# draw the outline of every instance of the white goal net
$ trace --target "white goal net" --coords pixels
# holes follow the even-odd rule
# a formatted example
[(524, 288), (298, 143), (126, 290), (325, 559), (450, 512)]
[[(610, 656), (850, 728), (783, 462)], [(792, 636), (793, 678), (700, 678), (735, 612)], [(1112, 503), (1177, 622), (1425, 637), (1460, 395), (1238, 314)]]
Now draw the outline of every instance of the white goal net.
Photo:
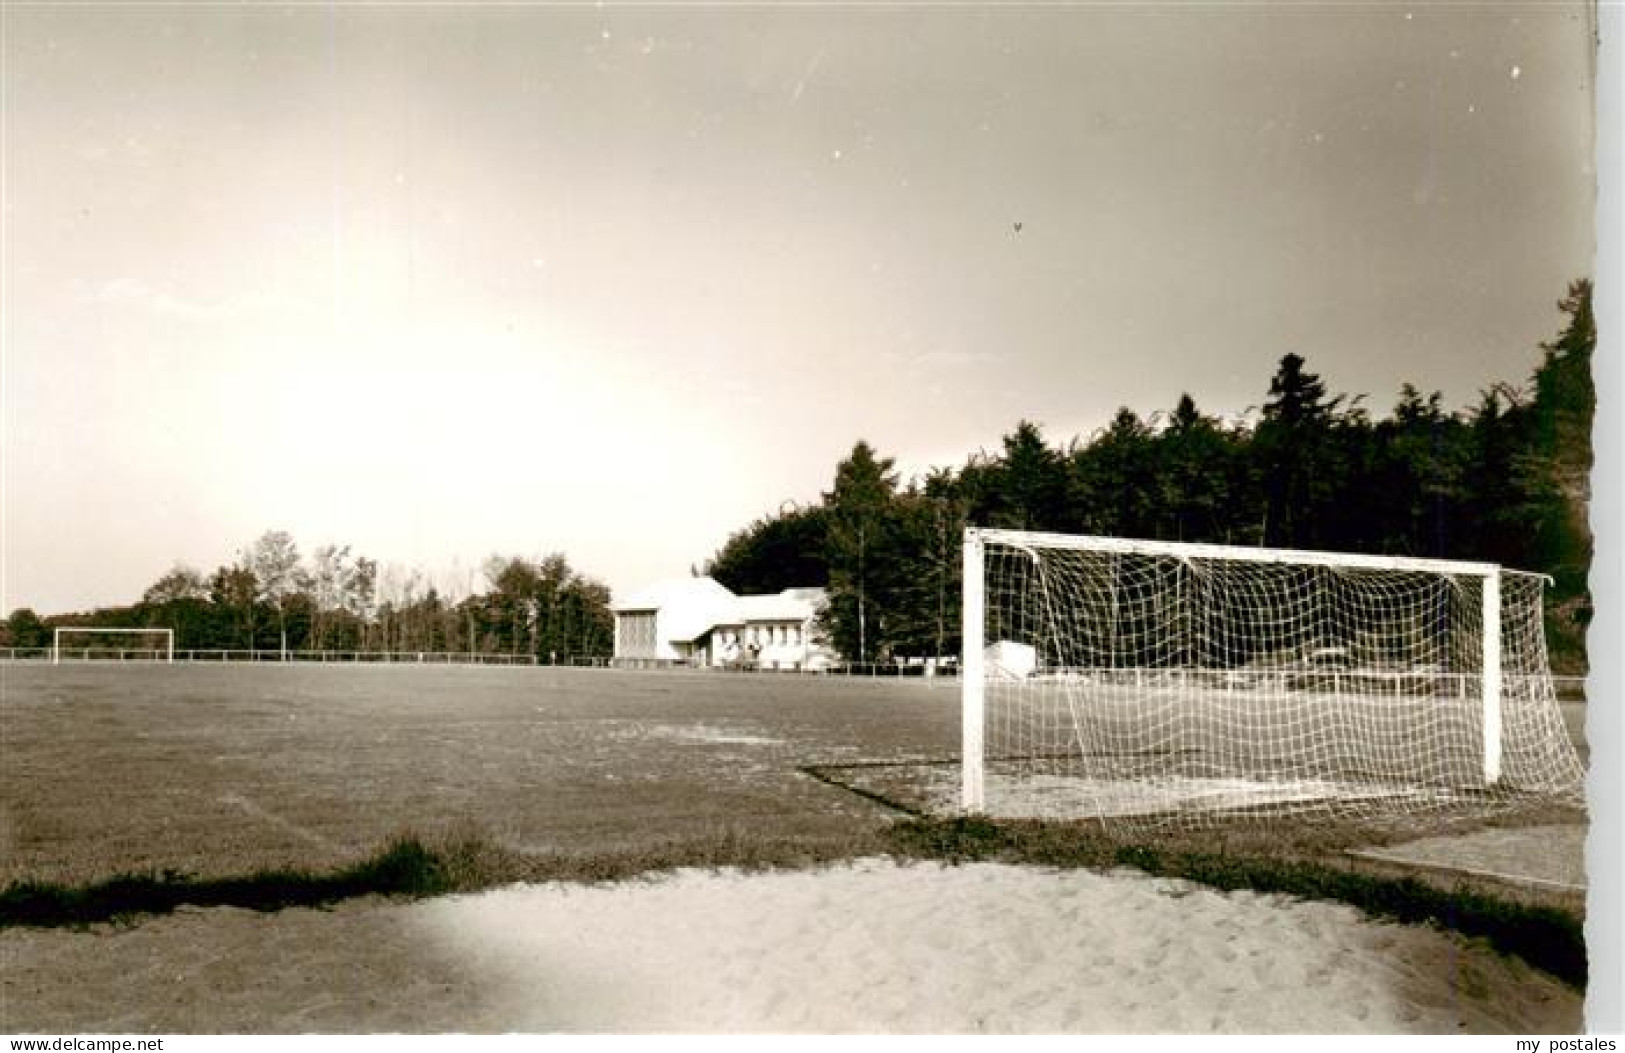
[(149, 660), (172, 662), (174, 654), (173, 630), (168, 628), (116, 628), (73, 626), (58, 626), (53, 631), (52, 662), (58, 664), (64, 661), (116, 660), (124, 661)]
[(1151, 542), (972, 529), (965, 539), (963, 808), (988, 814), (1140, 822), (1191, 821), (1225, 812), (1357, 815), (1492, 804), (1535, 795), (1583, 804), (1583, 770), (1552, 690), (1542, 628), (1542, 578), (1485, 564)]

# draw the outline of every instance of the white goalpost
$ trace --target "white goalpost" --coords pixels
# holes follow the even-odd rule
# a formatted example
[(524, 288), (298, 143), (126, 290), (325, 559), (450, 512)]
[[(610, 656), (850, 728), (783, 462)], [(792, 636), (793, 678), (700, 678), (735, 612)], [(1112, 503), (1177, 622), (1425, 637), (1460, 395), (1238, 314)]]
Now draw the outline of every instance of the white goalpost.
[(145, 646), (130, 648), (101, 648), (81, 647), (77, 652), (79, 658), (88, 660), (113, 655), (122, 660), (156, 660), (174, 662), (174, 641), (173, 630), (168, 628), (116, 628), (73, 626), (59, 626), (54, 629), (51, 659), (53, 664), (60, 664), (65, 657), (72, 659), (76, 653), (73, 649), (64, 649), (64, 639), (84, 635), (99, 637), (122, 636), (144, 637), (148, 641)]
[(1008, 816), (1093, 817), (1116, 822), (1187, 821), (1222, 812), (1353, 815), (1492, 804), (1539, 794), (1583, 804), (1584, 772), (1564, 724), (1547, 665), (1541, 603), (1544, 578), (1483, 563), (1132, 540), (972, 528), (964, 537), (961, 807), (966, 811)]

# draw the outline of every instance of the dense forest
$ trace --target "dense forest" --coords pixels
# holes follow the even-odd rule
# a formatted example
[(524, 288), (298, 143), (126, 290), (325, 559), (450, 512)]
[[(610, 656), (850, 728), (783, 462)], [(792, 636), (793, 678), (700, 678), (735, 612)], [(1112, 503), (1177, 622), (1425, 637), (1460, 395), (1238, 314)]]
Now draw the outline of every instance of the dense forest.
[(824, 582), (832, 592), (826, 627), (836, 648), (854, 662), (957, 653), (961, 530), (966, 525), (1169, 540), (1480, 560), (1550, 575), (1546, 622), (1554, 669), (1583, 672), (1585, 627), (1592, 611), (1586, 582), (1592, 547), (1587, 515), (1594, 393), (1590, 365), (1596, 338), (1589, 281), (1579, 281), (1558, 304), (1568, 321), (1523, 387), (1495, 382), (1466, 410), (1446, 410), (1440, 397), (1405, 384), (1388, 416), (1374, 417), (1362, 397), (1334, 394), (1296, 353), (1282, 357), (1256, 417), (1229, 421), (1205, 412), (1186, 394), (1167, 412), (1144, 417), (1126, 407), (1089, 439), (1055, 447), (1034, 422), (1019, 422), (997, 452), (976, 454), (960, 470), (938, 469), (904, 485), (889, 458), (861, 440), (836, 469), (833, 485), (819, 502), (758, 520), (731, 537), (703, 569), (736, 592), (753, 593)]
[[(957, 652), (961, 530), (967, 525), (1232, 544), (1482, 560), (1550, 575), (1546, 620), (1554, 669), (1583, 672), (1591, 539), (1587, 516), (1594, 392), (1590, 364), (1596, 338), (1589, 281), (1578, 281), (1558, 305), (1568, 321), (1523, 385), (1493, 383), (1471, 407), (1452, 411), (1407, 383), (1387, 416), (1374, 417), (1362, 397), (1334, 394), (1299, 354), (1282, 357), (1258, 413), (1230, 420), (1202, 411), (1187, 393), (1170, 410), (1145, 417), (1126, 407), (1093, 436), (1053, 446), (1034, 422), (1020, 421), (997, 450), (903, 483), (891, 460), (862, 440), (836, 468), (832, 486), (815, 504), (787, 508), (735, 532), (701, 570), (743, 595), (825, 584), (831, 592), (824, 625), (834, 646), (850, 661), (871, 662)], [(533, 655), (544, 661), (608, 655), (614, 645), (609, 590), (556, 555), (539, 560), (494, 556), (484, 567), (488, 589), (450, 602), (418, 572), (387, 569), (345, 547), (326, 545), (303, 557), (289, 534), (272, 531), (210, 575), (179, 565), (152, 585), (137, 605), (43, 618), (24, 608), (0, 624), (4, 647), (46, 647), (52, 624), (172, 627), (178, 648), (445, 651)]]

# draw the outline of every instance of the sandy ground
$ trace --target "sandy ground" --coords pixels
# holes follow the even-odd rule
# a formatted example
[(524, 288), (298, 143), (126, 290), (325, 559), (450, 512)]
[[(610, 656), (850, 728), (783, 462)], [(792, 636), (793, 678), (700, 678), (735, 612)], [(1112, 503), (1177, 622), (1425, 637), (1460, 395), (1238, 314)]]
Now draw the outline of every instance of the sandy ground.
[(1342, 1033), (1573, 1032), (1581, 1026), (1582, 996), (1516, 961), (1441, 931), (1371, 922), (1350, 907), (1247, 893), (1224, 893), (1135, 873), (1102, 874), (980, 864), (957, 867), (870, 860), (827, 869), (749, 875), (692, 871), (607, 886), (542, 885), (418, 902), (354, 901), (330, 911), (293, 910), (263, 915), (232, 909), (199, 910), (86, 932), (13, 930), (0, 933), (0, 1030), (19, 1032), (653, 1032)]

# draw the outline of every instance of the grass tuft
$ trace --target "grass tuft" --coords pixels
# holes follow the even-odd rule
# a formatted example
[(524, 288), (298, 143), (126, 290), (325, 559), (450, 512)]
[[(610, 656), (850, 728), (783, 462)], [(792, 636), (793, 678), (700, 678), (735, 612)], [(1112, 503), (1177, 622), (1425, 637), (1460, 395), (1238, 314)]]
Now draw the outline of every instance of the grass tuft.
[(351, 866), (321, 873), (298, 869), (261, 870), (244, 876), (203, 878), (174, 871), (124, 874), (78, 887), (28, 879), (0, 889), (0, 928), (81, 926), (170, 913), (179, 908), (228, 906), (259, 911), (326, 906), (348, 899), (372, 895), (418, 898), (455, 892), (472, 892), (519, 882), (609, 883), (682, 868), (732, 868), (746, 870), (814, 866), (884, 851), (877, 839), (860, 834), (830, 839), (764, 838), (723, 828), (706, 837), (610, 852), (540, 854), (509, 849), (474, 833), (441, 843), (427, 843), (411, 833), (395, 837), (376, 854)]
[(181, 906), (229, 906), (269, 912), (295, 906), (323, 906), (348, 898), (372, 894), (423, 896), (453, 890), (444, 859), (412, 836), (394, 839), (378, 854), (355, 865), (324, 874), (295, 869), (263, 870), (239, 877), (200, 878), (174, 871), (124, 874), (85, 886), (71, 887), (49, 882), (21, 881), (0, 891), (0, 929), (18, 926), (78, 926), (172, 912)]
[(380, 854), (341, 873), (336, 884), (352, 894), (369, 892), (422, 896), (451, 891), (456, 887), (448, 861), (441, 853), (428, 849), (416, 837), (404, 836), (394, 840)]

